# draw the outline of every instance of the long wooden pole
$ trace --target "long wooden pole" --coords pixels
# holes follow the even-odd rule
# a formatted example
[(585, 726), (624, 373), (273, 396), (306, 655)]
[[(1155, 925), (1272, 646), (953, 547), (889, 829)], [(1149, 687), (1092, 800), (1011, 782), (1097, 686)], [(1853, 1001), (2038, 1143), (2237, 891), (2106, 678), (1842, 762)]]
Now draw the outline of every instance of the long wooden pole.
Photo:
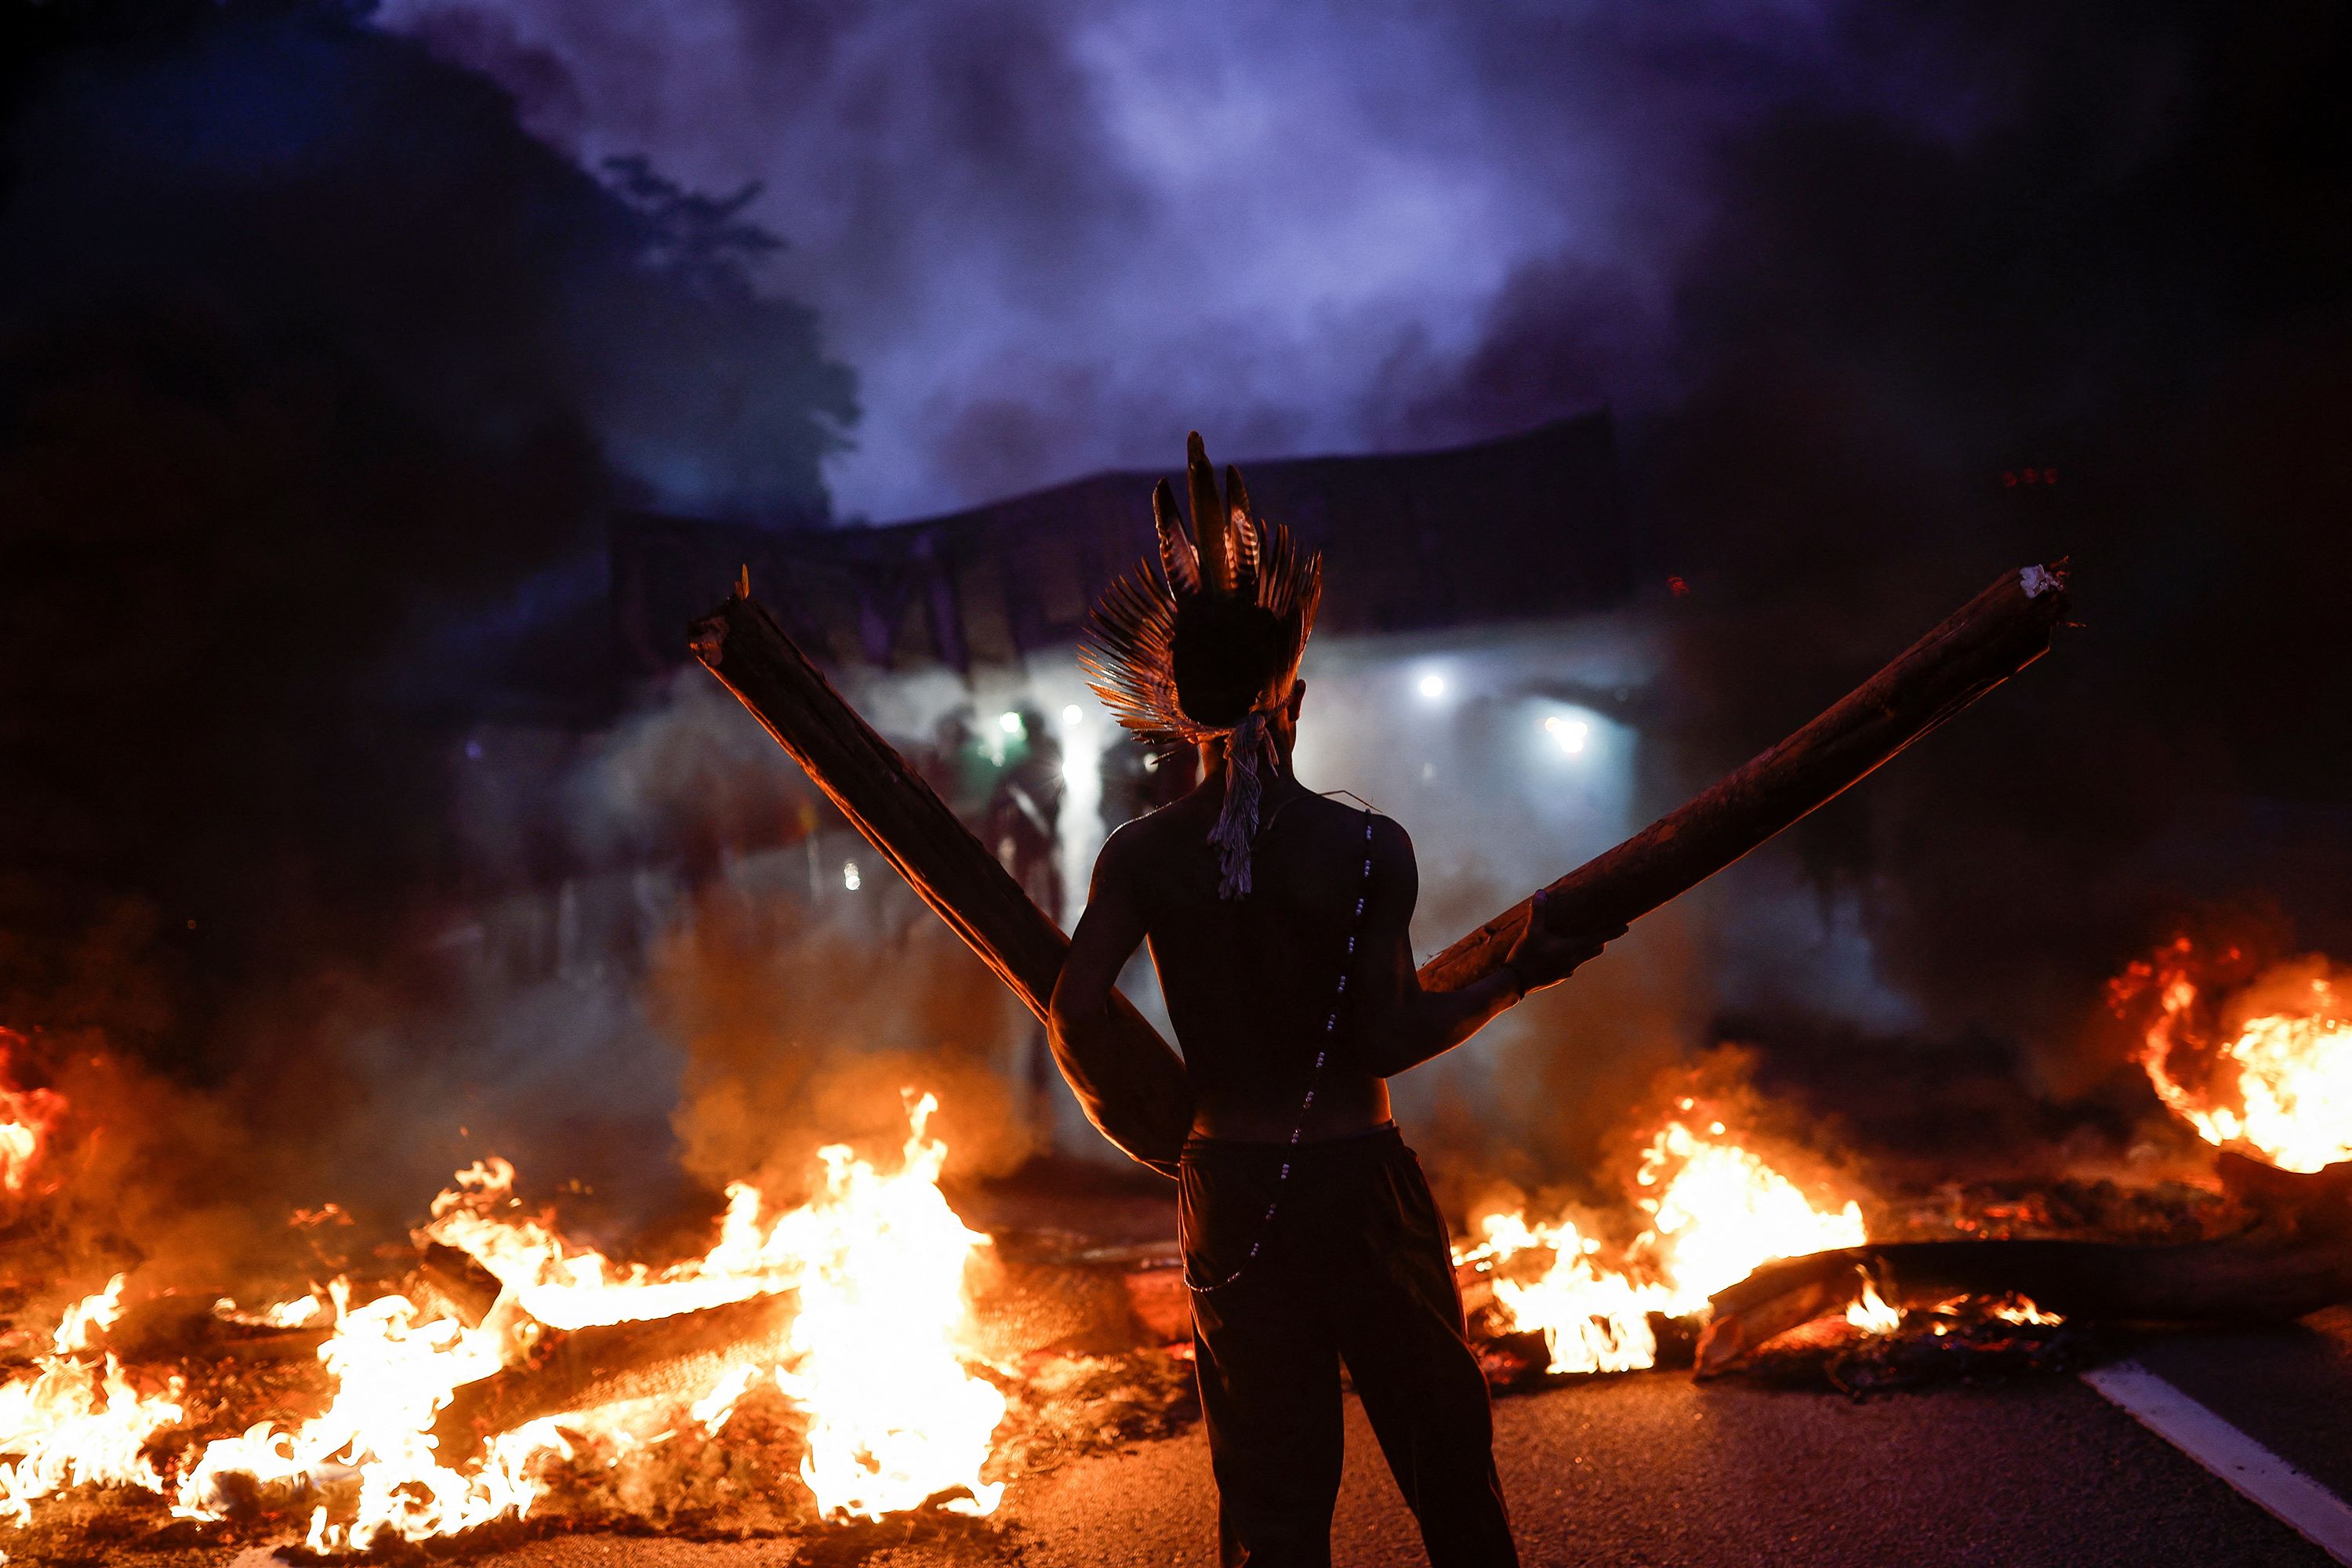
[[(2067, 604), (2060, 571), (2032, 565), (2002, 577), (1814, 721), (1633, 838), (1551, 884), (1553, 921), (1566, 931), (1628, 923), (1721, 869), (1858, 781), (2045, 652)], [(691, 627), (692, 648), (922, 897), (1042, 1020), (1067, 940), (918, 774), (844, 701), (763, 608), (740, 593)], [(1112, 1142), (1140, 1163), (1171, 1174), (1191, 1121), (1192, 1097), (1180, 1058), (1123, 998), (1116, 999), (1117, 1029), (1087, 1058), (1055, 1041), (1056, 1061), (1091, 1121)], [(1470, 984), (1497, 965), (1530, 914), (1531, 899), (1496, 917), (1423, 966), (1423, 986), (1444, 991)]]
[[(1549, 885), (1549, 920), (1561, 931), (1598, 931), (1630, 922), (1694, 887), (1836, 796), (2042, 655), (2067, 605), (2063, 572), (2057, 567), (2031, 566), (2003, 575), (1839, 702), (1673, 813)], [(1497, 967), (1528, 921), (1532, 896), (1485, 923), (1423, 964), (1419, 975), (1425, 989), (1448, 992), (1467, 985)]]
[[(740, 593), (691, 627), (691, 646), (698, 658), (734, 693), (859, 831), (1043, 1022), (1068, 940), (920, 775), (839, 696), (762, 606)], [(1098, 1131), (1133, 1159), (1171, 1176), (1192, 1116), (1192, 1092), (1181, 1059), (1124, 997), (1114, 994), (1114, 1026), (1094, 1054), (1079, 1057), (1055, 1041), (1057, 1064)]]

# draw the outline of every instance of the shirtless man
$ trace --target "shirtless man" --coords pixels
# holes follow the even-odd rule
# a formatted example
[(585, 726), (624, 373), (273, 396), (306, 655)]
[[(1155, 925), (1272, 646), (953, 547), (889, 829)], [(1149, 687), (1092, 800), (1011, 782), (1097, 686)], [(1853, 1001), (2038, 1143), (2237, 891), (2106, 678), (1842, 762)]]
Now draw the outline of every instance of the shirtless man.
[(1517, 1563), (1493, 1461), (1486, 1387), (1466, 1340), (1444, 1223), (1391, 1118), (1386, 1079), (1454, 1047), (1530, 991), (1559, 982), (1620, 932), (1557, 933), (1543, 905), (1499, 971), (1463, 991), (1432, 994), (1419, 986), (1409, 942), (1418, 877), (1410, 838), (1392, 821), (1307, 791), (1291, 763), (1306, 686), (1296, 673), (1319, 588), (1319, 563), (1297, 560), (1283, 531), (1255, 520), (1234, 470), (1222, 502), (1195, 435), (1190, 462), (1197, 559), (1189, 551), (1165, 484), (1155, 498), (1164, 577), (1099, 610), (1087, 659), (1115, 712), (1147, 739), (1195, 741), (1206, 776), (1183, 799), (1111, 835), (1052, 1001), (1052, 1028), (1077, 1042), (1109, 1027), (1108, 1001), (1124, 963), (1148, 939), (1195, 1096), (1195, 1120), (1181, 1159), (1181, 1222), (1201, 1390), (1220, 1496), (1221, 1552), (1225, 1564), (1325, 1564), (1341, 1461), (1340, 1364), (1344, 1360), (1397, 1482), (1418, 1519), (1433, 1568)]

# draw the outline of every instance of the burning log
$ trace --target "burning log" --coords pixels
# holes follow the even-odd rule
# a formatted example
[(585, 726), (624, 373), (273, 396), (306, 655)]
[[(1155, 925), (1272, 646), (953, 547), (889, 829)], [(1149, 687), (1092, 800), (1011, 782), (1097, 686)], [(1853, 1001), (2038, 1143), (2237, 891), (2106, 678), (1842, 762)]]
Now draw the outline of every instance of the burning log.
[[(2032, 565), (2000, 578), (1833, 708), (1641, 834), (1550, 885), (1560, 924), (1596, 929), (1630, 922), (1723, 868), (1829, 800), (2041, 656), (2067, 603), (2059, 571)], [(690, 628), (695, 655), (727, 686), (922, 897), (1043, 1020), (1067, 941), (937, 795), (837, 694), (765, 611), (741, 592)], [(1191, 1121), (1192, 1096), (1181, 1059), (1123, 998), (1114, 998), (1117, 1025), (1095, 1055), (1080, 1057), (1056, 1040), (1057, 1063), (1096, 1126), (1130, 1158), (1171, 1175)], [(1471, 984), (1498, 964), (1532, 910), (1531, 899), (1497, 916), (1442, 952), (1420, 971), (1423, 985), (1442, 992)]]
[(407, 1294), (422, 1307), (457, 1321), (468, 1329), (478, 1328), (487, 1320), (501, 1297), (501, 1283), (488, 1269), (465, 1251), (440, 1242), (428, 1242), (408, 1285)]
[[(1839, 702), (1673, 813), (1549, 885), (1552, 918), (1560, 930), (1601, 930), (1632, 922), (1730, 865), (1858, 782), (2042, 655), (2068, 603), (2061, 569), (2030, 566), (2003, 575)], [(1457, 990), (1493, 972), (1524, 928), (1534, 906), (1532, 897), (1485, 923), (1422, 966), (1420, 979), (1432, 991)]]
[(436, 1421), (435, 1431), (444, 1463), (473, 1452), (485, 1437), (536, 1418), (660, 1394), (684, 1400), (700, 1397), (739, 1363), (761, 1358), (775, 1360), (792, 1320), (792, 1297), (788, 1294), (762, 1296), (697, 1311), (548, 1333), (528, 1360), (459, 1388)]
[[(693, 652), (745, 705), (853, 824), (1041, 1021), (1045, 1020), (1068, 939), (927, 784), (838, 694), (761, 606), (740, 593), (693, 627)], [(1095, 1121), (1099, 1131), (1131, 1158), (1171, 1176), (1192, 1119), (1192, 1094), (1181, 1060), (1123, 996), (1113, 996), (1114, 1028), (1099, 1058), (1079, 1058), (1056, 1047), (1059, 1066), (1092, 1117), (1098, 1107), (1116, 1108)]]
[(1844, 1309), (1858, 1299), (1865, 1278), (1890, 1304), (1918, 1309), (1959, 1297), (2015, 1293), (2071, 1320), (2185, 1323), (2286, 1321), (2352, 1299), (2352, 1162), (2299, 1175), (2226, 1150), (2218, 1158), (2224, 1187), (2252, 1213), (2244, 1229), (2210, 1240), (2168, 1246), (2051, 1239), (1931, 1241), (1864, 1245), (1769, 1263), (1711, 1299), (1712, 1315), (1698, 1349), (1697, 1373), (1704, 1377), (1729, 1370), (1777, 1335)]
[(107, 1338), (107, 1342), (125, 1362), (158, 1363), (211, 1360), (257, 1363), (314, 1360), (332, 1331), (328, 1321), (279, 1325), (223, 1317), (210, 1301), (188, 1295), (169, 1294), (130, 1307)]

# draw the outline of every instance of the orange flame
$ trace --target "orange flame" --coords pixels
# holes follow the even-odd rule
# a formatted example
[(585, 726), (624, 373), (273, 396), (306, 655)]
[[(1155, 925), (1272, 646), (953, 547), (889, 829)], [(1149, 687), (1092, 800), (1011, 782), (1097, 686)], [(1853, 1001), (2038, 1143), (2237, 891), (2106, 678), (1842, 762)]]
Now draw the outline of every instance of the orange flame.
[(2147, 1030), (2139, 1059), (2160, 1100), (2210, 1144), (2243, 1148), (2286, 1170), (2308, 1173), (2352, 1157), (2352, 1016), (2319, 959), (2279, 965), (2223, 1004), (2205, 993), (2195, 975), (2198, 954), (2184, 937), (2147, 963), (2135, 965), (2114, 989), (2119, 1005), (2145, 994), (2155, 998), (2155, 1011)]
[(0, 1521), (22, 1526), (32, 1521), (34, 1502), (75, 1486), (128, 1486), (161, 1491), (166, 1482), (144, 1450), (154, 1435), (182, 1419), (181, 1382), (173, 1378), (160, 1394), (142, 1394), (111, 1355), (89, 1356), (89, 1345), (118, 1318), (124, 1277), (117, 1274), (106, 1289), (68, 1308), (52, 1337), (53, 1352), (40, 1358), (32, 1375), (0, 1386), (0, 1453), (10, 1457), (0, 1460)]
[(2018, 1325), (2039, 1326), (2055, 1326), (2064, 1322), (2063, 1315), (2042, 1310), (2030, 1297), (2013, 1293), (1993, 1304), (1992, 1316), (2000, 1321)]
[[(1794, 1184), (1712, 1121), (1702, 1133), (1675, 1120), (1656, 1133), (1642, 1157), (1635, 1184), (1655, 1193), (1636, 1201), (1651, 1220), (1626, 1252), (1623, 1268), (1597, 1264), (1600, 1242), (1580, 1235), (1573, 1224), (1530, 1225), (1522, 1214), (1489, 1214), (1478, 1223), (1486, 1240), (1457, 1255), (1457, 1261), (1494, 1268), (1496, 1299), (1520, 1330), (1544, 1331), (1554, 1373), (1633, 1371), (1655, 1364), (1656, 1346), (1649, 1314), (1685, 1318), (1705, 1310), (1708, 1297), (1772, 1259), (1862, 1244), (1865, 1231), (1859, 1205), (1851, 1201), (1836, 1211), (1817, 1210)], [(1503, 1267), (1517, 1255), (1539, 1248), (1552, 1253), (1549, 1268), (1530, 1279)]]
[(1902, 1311), (1884, 1300), (1877, 1289), (1876, 1280), (1867, 1268), (1858, 1268), (1861, 1278), (1861, 1293), (1859, 1299), (1847, 1307), (1844, 1316), (1850, 1325), (1870, 1334), (1891, 1334), (1901, 1327), (1904, 1320)]
[[(718, 1241), (703, 1258), (663, 1270), (620, 1264), (566, 1240), (548, 1221), (510, 1214), (512, 1169), (498, 1160), (469, 1169), (436, 1204), (427, 1236), (465, 1248), (500, 1279), (503, 1293), (478, 1328), (439, 1316), (398, 1293), (354, 1306), (349, 1282), (248, 1314), (224, 1301), (215, 1310), (241, 1321), (295, 1326), (331, 1311), (331, 1332), (319, 1352), (334, 1383), (329, 1407), (289, 1429), (264, 1423), (209, 1444), (174, 1478), (142, 1456), (154, 1434), (182, 1418), (176, 1382), (163, 1395), (139, 1395), (110, 1356), (97, 1365), (83, 1352), (119, 1314), (123, 1279), (66, 1311), (37, 1375), (0, 1388), (0, 1521), (29, 1522), (34, 1501), (75, 1484), (131, 1485), (166, 1495), (179, 1516), (214, 1520), (253, 1485), (330, 1496), (311, 1516), (307, 1543), (316, 1552), (363, 1550), (383, 1539), (424, 1540), (529, 1513), (583, 1436), (624, 1452), (668, 1439), (687, 1419), (715, 1432), (751, 1388), (769, 1382), (812, 1415), (801, 1475), (824, 1517), (877, 1517), (948, 1495), (962, 1512), (992, 1512), (1003, 1488), (980, 1479), (1006, 1403), (997, 1388), (964, 1371), (964, 1267), (988, 1238), (962, 1226), (938, 1190), (946, 1145), (926, 1134), (936, 1100), (909, 1098), (910, 1130), (898, 1170), (884, 1173), (842, 1146), (824, 1149), (821, 1189), (805, 1205), (763, 1216), (756, 1191), (732, 1188)], [(459, 1387), (493, 1374), (528, 1349), (530, 1323), (571, 1328), (653, 1318), (791, 1289), (797, 1308), (782, 1351), (751, 1349), (671, 1409), (639, 1402), (538, 1418), (491, 1436), (478, 1458), (462, 1466), (442, 1463), (432, 1426)]]
[(46, 1148), (50, 1132), (68, 1107), (65, 1099), (47, 1088), (18, 1088), (10, 1060), (25, 1045), (24, 1036), (0, 1027), (0, 1190), (11, 1194), (23, 1194)]

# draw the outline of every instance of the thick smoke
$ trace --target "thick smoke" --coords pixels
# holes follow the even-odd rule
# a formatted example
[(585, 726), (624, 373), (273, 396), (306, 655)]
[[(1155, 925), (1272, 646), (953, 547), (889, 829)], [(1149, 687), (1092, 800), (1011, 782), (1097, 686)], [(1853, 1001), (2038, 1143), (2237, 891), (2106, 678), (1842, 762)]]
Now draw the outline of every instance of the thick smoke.
[[(1665, 395), (1680, 378), (1676, 293), (1716, 206), (1715, 147), (1799, 99), (1845, 106), (1864, 119), (1959, 140), (1983, 117), (1987, 63), (1933, 27), (1881, 23), (1866, 6), (1303, 6), (1242, 0), (1202, 5), (767, 4), (717, 0), (614, 10), (517, 0), (392, 0), (382, 18), (510, 85), (535, 130), (584, 159), (640, 152), (713, 189), (762, 181), (752, 213), (796, 241), (781, 274), (817, 304), (860, 376), (871, 416), (835, 479), (846, 509), (886, 519), (965, 503), (1105, 467), (1163, 462), (1171, 432), (1202, 427), (1215, 449), (1258, 455), (1432, 443), (1501, 430), (1608, 397), (1622, 404)], [(1517, 363), (1485, 340), (1490, 318), (1523, 307), (1544, 310), (1544, 342), (1574, 351)], [(1465, 368), (1507, 382), (1474, 396), (1452, 390)]]

